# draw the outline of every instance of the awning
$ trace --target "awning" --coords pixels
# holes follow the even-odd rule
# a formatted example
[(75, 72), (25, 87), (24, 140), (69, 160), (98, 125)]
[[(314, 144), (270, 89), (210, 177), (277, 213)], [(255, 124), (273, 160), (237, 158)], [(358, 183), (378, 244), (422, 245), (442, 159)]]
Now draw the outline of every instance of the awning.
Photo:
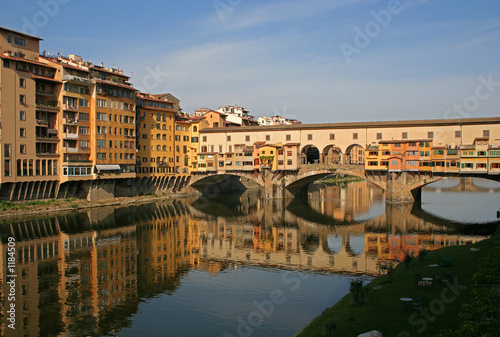
[(110, 164), (106, 165), (100, 164), (96, 164), (96, 169), (99, 171), (113, 171), (120, 170), (120, 165), (116, 164)]

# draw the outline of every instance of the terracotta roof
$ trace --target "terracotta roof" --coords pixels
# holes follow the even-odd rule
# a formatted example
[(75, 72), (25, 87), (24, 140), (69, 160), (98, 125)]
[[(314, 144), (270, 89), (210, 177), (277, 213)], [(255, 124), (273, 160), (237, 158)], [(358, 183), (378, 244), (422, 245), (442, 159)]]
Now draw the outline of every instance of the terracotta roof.
[(95, 65), (92, 66), (88, 68), (101, 72), (104, 72), (110, 74), (129, 79), (130, 77), (126, 75), (111, 71), (108, 70), (103, 67)]
[(74, 70), (90, 73), (90, 71), (82, 68), (80, 68), (76, 66), (71, 65), (63, 63), (61, 65), (66, 68), (74, 69)]
[(479, 140), (489, 140), (489, 137), (476, 137), (474, 140), (474, 141)]
[(0, 30), (4, 30), (10, 32), (24, 36), (32, 38), (39, 40), (43, 40), (42, 38), (35, 36), (27, 34), (17, 31), (3, 27), (0, 27)]
[(287, 143), (285, 144), (283, 145), (285, 146), (300, 146), (300, 143)]
[(9, 56), (4, 54), (0, 54), (0, 58), (13, 60), (18, 61), (26, 62), (29, 63), (42, 66), (55, 70), (57, 70), (58, 69), (45, 63), (40, 62), (24, 58), (15, 57), (13, 56)]
[(430, 142), (434, 140), (430, 138), (426, 138), (424, 139), (413, 139), (395, 140), (383, 140), (379, 141), (379, 143), (383, 143), (394, 144), (394, 143), (398, 144), (402, 143), (419, 142)]
[[(246, 126), (234, 129), (232, 129), (232, 132), (256, 132), (282, 130), (297, 130), (342, 129), (351, 129), (356, 128), (361, 129), (388, 128), (399, 127), (440, 126), (463, 125), (499, 124), (500, 124), (500, 117), (484, 117), (482, 118), (445, 119), (417, 120), (387, 121), (355, 122), (339, 123), (298, 124), (294, 125), (255, 126)], [(204, 133), (216, 133), (227, 132), (224, 129), (204, 129)]]
[(38, 79), (45, 80), (53, 82), (61, 83), (61, 81), (46, 77), (33, 74), (31, 74), (33, 78)]

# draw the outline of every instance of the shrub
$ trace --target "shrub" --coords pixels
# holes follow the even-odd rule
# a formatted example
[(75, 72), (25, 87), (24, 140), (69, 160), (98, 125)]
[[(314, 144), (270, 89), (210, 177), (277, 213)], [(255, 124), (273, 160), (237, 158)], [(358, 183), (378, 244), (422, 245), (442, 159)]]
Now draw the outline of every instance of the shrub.
[(355, 279), (350, 281), (350, 285), (349, 290), (353, 297), (354, 302), (357, 304), (361, 305), (366, 303), (367, 288), (365, 287), (364, 286), (364, 281), (361, 279)]

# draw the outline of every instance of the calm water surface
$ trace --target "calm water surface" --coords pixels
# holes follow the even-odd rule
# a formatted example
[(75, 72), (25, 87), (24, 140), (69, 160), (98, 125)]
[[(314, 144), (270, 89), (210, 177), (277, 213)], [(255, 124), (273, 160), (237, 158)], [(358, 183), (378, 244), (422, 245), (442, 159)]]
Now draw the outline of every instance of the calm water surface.
[[(424, 190), (422, 205), (385, 206), (383, 190), (365, 182), (331, 185), (315, 184), (310, 187), (308, 198), (283, 201), (262, 201), (258, 191), (248, 191), (240, 195), (221, 195), (216, 199), (196, 198), (116, 209), (98, 209), (83, 213), (8, 224), (2, 228), (1, 296), (2, 314), (0, 335), (15, 336), (292, 336), (326, 308), (334, 304), (348, 292), (349, 280), (358, 277), (369, 279), (378, 274), (380, 263), (402, 259), (406, 252), (417, 253), (422, 248), (435, 249), (451, 245), (475, 243), (495, 231), (500, 199), (500, 184), (476, 179), (448, 179), (431, 185)], [(9, 236), (16, 238), (15, 330), (9, 328), (6, 309), (10, 306), (8, 283), (7, 252)]]

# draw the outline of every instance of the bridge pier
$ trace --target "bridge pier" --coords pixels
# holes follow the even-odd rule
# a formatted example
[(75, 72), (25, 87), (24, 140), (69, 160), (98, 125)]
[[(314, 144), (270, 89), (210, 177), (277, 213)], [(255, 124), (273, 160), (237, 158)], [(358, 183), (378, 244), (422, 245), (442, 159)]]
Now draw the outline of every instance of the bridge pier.
[(421, 203), (421, 188), (426, 185), (435, 181), (443, 179), (443, 176), (433, 176), (432, 173), (412, 172), (387, 172), (386, 191), (386, 202), (391, 203)]

